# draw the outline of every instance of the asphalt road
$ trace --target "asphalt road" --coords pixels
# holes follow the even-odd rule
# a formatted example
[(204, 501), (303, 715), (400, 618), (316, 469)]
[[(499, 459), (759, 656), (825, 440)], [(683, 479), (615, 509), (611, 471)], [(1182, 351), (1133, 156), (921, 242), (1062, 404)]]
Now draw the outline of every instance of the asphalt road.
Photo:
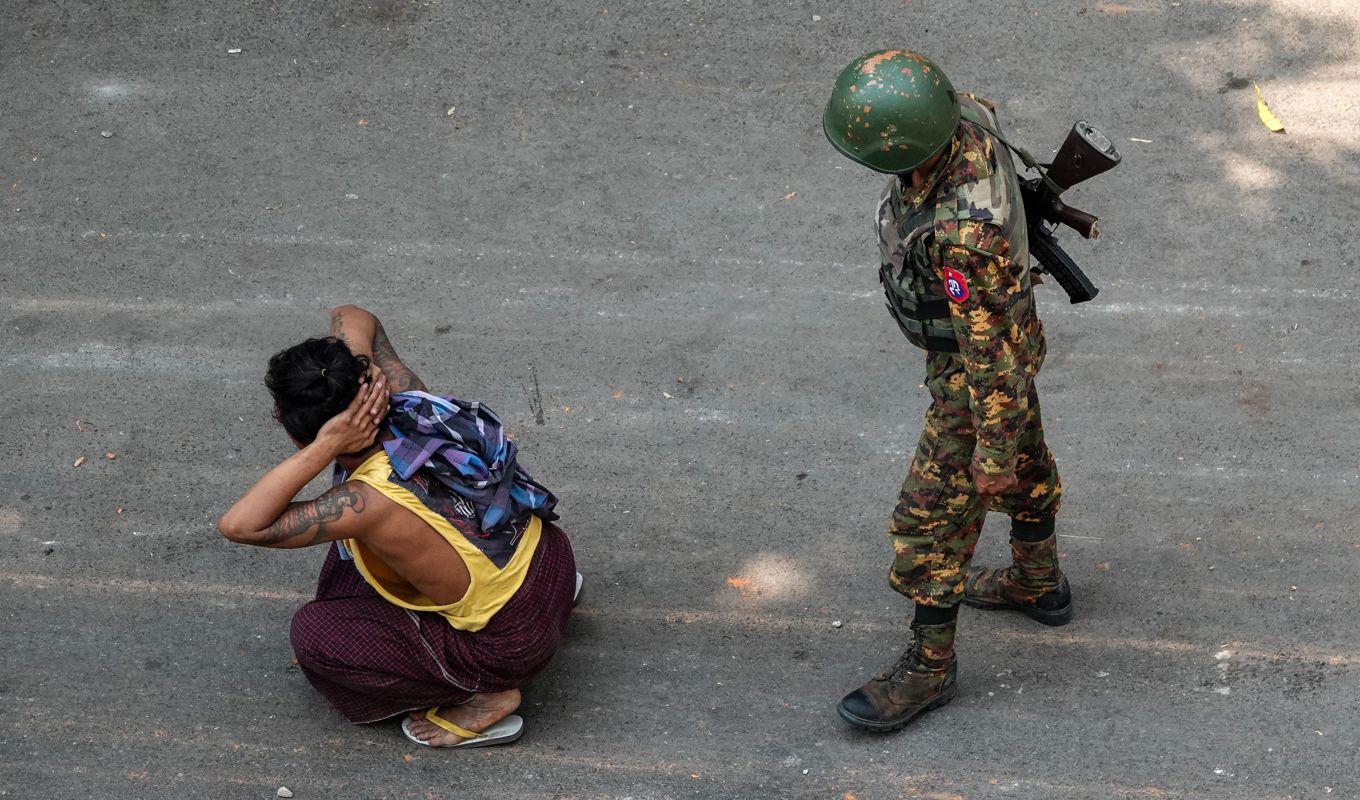
[[(306, 798), (1332, 798), (1360, 796), (1360, 681), (1357, 365), (1360, 360), (1355, 221), (1360, 211), (1360, 14), (1348, 0), (1125, 0), (1118, 2), (405, 2), (8, 2), (0, 18), (0, 618), (0, 798), (270, 798), (281, 785)], [(964, 610), (959, 699), (896, 736), (859, 735), (834, 717), (834, 703), (906, 645), (908, 605), (887, 588), (885, 525), (925, 410), (921, 356), (903, 340), (881, 304), (870, 215), (881, 180), (835, 155), (820, 133), (819, 114), (836, 70), (861, 52), (890, 44), (935, 56), (959, 85), (999, 100), (1007, 130), (1039, 152), (1055, 146), (1077, 117), (1104, 127), (1125, 154), (1124, 166), (1070, 196), (1105, 219), (1102, 240), (1067, 242), (1104, 290), (1096, 303), (1071, 308), (1052, 286), (1038, 289), (1052, 353), (1040, 381), (1047, 422), (1068, 490), (1059, 532), (1080, 615), (1065, 629)], [(558, 491), (590, 593), (554, 666), (526, 692), (527, 737), (514, 747), (468, 753), (416, 752), (392, 726), (351, 727), (328, 709), (291, 664), (287, 621), (311, 590), (322, 552), (274, 552), (229, 545), (211, 527), (217, 515), (289, 446), (271, 420), (261, 377), (268, 354), (324, 329), (324, 308), (348, 300), (373, 308), (432, 387), (489, 403), (513, 427), (533, 474)], [(1271, 135), (1256, 118), (1254, 80), (1289, 130)], [(1005, 520), (991, 520), (978, 560), (1003, 557)]]

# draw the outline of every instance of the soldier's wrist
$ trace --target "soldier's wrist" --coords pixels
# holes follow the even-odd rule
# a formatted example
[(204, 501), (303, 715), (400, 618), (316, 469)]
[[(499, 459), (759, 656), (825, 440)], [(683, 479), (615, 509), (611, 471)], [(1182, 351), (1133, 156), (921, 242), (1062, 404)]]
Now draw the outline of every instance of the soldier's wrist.
[(1014, 473), (1016, 457), (1014, 452), (1010, 452), (979, 447), (975, 452), (973, 462), (975, 469), (982, 474), (992, 476), (1006, 476)]

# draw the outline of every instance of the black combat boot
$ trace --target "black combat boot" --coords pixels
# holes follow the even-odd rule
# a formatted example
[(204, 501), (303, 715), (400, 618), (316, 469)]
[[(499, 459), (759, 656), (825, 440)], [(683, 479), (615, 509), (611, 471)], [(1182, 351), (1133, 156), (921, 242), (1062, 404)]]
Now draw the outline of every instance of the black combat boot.
[(1061, 626), (1070, 621), (1073, 615), (1072, 593), (1068, 581), (1059, 568), (1053, 522), (1030, 523), (1017, 520), (1013, 522), (1011, 543), (1014, 564), (1007, 568), (973, 568), (966, 583), (964, 603), (975, 608), (1019, 610), (1035, 620), (1050, 626)]
[(951, 620), (945, 623), (930, 625), (913, 622), (914, 641), (889, 672), (879, 673), (862, 687), (846, 695), (839, 704), (839, 714), (848, 722), (864, 729), (877, 732), (890, 732), (900, 728), (927, 711), (947, 704), (956, 694), (957, 665), (953, 647), (956, 622)]

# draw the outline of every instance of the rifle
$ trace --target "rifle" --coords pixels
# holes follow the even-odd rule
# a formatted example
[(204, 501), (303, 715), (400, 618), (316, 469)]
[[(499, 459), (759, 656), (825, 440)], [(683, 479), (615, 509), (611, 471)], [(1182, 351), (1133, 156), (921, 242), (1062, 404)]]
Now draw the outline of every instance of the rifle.
[[(1080, 120), (1074, 126), (1051, 163), (1043, 166), (1039, 177), (1021, 181), (1021, 190), (1028, 227), (1030, 251), (1038, 265), (1034, 270), (1053, 276), (1068, 295), (1072, 304), (1089, 301), (1100, 291), (1057, 242), (1054, 232), (1059, 224), (1065, 224), (1089, 240), (1099, 236), (1098, 217), (1064, 204), (1060, 195), (1070, 187), (1112, 169), (1120, 163), (1121, 158), (1110, 139), (1086, 122)], [(1028, 164), (1039, 170), (1040, 165)]]

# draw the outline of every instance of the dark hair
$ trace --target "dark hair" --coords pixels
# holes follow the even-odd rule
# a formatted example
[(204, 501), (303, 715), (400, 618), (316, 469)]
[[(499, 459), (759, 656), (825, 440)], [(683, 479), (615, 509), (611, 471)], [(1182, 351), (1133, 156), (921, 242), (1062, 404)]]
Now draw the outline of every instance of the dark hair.
[(293, 439), (303, 445), (312, 442), (325, 422), (346, 408), (358, 392), (360, 380), (368, 371), (371, 361), (365, 356), (353, 354), (344, 342), (334, 337), (310, 339), (271, 356), (265, 380), (276, 404), (276, 417)]

